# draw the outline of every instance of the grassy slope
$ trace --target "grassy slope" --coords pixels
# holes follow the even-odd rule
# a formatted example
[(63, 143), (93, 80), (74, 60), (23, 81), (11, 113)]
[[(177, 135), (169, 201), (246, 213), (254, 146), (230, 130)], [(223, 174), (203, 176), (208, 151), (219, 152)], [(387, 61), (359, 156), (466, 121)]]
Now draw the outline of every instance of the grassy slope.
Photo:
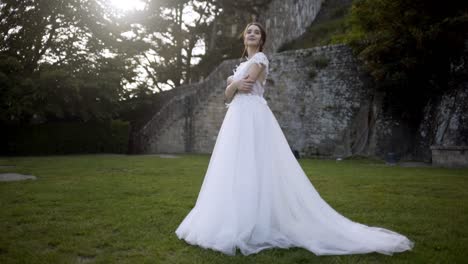
[[(468, 169), (416, 168), (390, 167), (378, 162), (365, 160), (348, 160), (342, 161), (302, 159), (300, 164), (324, 199), (339, 212), (350, 219), (369, 225), (385, 227), (406, 235), (416, 243), (413, 251), (387, 256), (375, 253), (362, 255), (336, 256), (317, 256), (301, 248), (265, 250), (256, 255), (232, 257), (186, 244), (175, 236), (174, 231), (195, 202), (209, 161), (209, 155), (186, 155), (176, 159), (165, 159), (153, 156), (84, 155), (76, 156), (0, 158), (0, 168), (0, 172), (15, 172), (36, 175), (39, 180), (18, 182), (0, 182), (0, 263), (78, 263), (83, 262), (112, 263), (341, 263), (463, 263), (468, 256), (465, 248), (468, 243), (468, 183)], [(1, 166), (14, 165), (8, 168)]]
[(352, 0), (325, 0), (316, 18), (301, 36), (279, 48), (279, 51), (302, 49), (332, 44), (342, 43), (341, 37), (346, 33), (346, 16), (350, 9)]

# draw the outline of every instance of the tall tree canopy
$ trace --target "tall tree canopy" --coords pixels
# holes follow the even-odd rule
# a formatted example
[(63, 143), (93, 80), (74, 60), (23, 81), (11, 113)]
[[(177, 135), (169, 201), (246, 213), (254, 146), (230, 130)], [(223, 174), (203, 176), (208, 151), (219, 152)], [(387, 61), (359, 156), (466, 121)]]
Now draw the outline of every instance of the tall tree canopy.
[[(232, 50), (237, 45), (226, 45), (225, 39), (230, 25), (220, 25), (230, 19), (242, 24), (249, 21), (236, 21), (236, 10), (241, 13), (245, 7), (250, 7), (249, 12), (255, 12), (255, 7), (264, 4), (265, 0), (250, 2), (246, 0), (239, 1), (234, 4), (224, 0), (162, 0), (158, 1), (142, 0), (144, 8), (123, 13), (113, 8), (111, 0), (1, 0), (0, 5), (0, 95), (0, 122), (19, 123), (71, 120), (110, 119), (118, 116), (133, 117), (138, 116), (132, 109), (148, 109), (151, 103), (151, 95), (199, 79), (201, 73), (205, 74), (226, 57), (227, 47)], [(238, 42), (238, 38), (230, 34), (228, 42)], [(211, 50), (211, 54), (206, 53), (207, 48)], [(205, 62), (197, 67), (200, 60)]]
[(468, 5), (466, 1), (450, 1), (444, 2), (429, 0), (414, 0), (410, 1), (400, 0), (355, 0), (353, 4), (350, 17), (351, 27), (349, 42), (355, 49), (357, 53), (366, 63), (367, 68), (377, 81), (377, 85), (387, 93), (387, 98), (393, 109), (399, 109), (401, 114), (418, 117), (427, 99), (453, 86), (451, 73), (465, 49), (465, 44), (468, 38)]
[[(145, 9), (141, 12), (133, 14), (126, 19), (131, 22), (132, 33), (130, 37), (134, 43), (139, 43), (135, 46), (135, 62), (146, 74), (149, 78), (151, 86), (160, 92), (165, 88), (173, 88), (182, 84), (189, 83), (191, 78), (191, 70), (196, 60), (204, 51), (204, 44), (203, 40), (208, 31), (209, 24), (220, 11), (213, 1), (178, 0), (176, 1), (164, 0), (166, 1), (148, 1)], [(195, 49), (198, 44), (198, 50)]]
[(80, 120), (111, 118), (117, 114), (119, 98), (122, 94), (122, 82), (131, 80), (133, 74), (123, 53), (119, 53), (120, 37), (118, 24), (113, 21), (103, 2), (82, 0), (16, 1), (0, 2), (0, 38), (4, 39), (0, 44), (0, 121), (5, 122), (22, 122), (63, 119)]

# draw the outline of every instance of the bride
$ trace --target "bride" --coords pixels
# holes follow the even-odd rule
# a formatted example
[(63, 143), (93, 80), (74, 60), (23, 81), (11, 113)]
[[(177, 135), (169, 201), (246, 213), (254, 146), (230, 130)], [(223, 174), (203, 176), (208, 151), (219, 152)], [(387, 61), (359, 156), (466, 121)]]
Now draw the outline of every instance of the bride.
[(262, 49), (266, 39), (266, 32), (261, 24), (254, 22), (247, 25), (243, 33), (244, 44), (248, 54), (248, 59), (240, 64), (229, 78), (225, 93), (228, 108), (219, 132), (201, 188), (195, 205), (175, 231), (177, 237), (190, 244), (218, 251), (230, 255), (235, 255), (238, 248), (243, 255), (253, 254), (265, 249), (276, 247), (281, 248), (302, 247), (317, 255), (338, 255), (376, 252), (389, 255), (412, 249), (415, 244), (405, 236), (384, 228), (372, 227), (352, 221), (338, 213), (323, 200), (307, 177), (293, 154), (277, 121), (263, 96), (269, 66), (269, 62)]

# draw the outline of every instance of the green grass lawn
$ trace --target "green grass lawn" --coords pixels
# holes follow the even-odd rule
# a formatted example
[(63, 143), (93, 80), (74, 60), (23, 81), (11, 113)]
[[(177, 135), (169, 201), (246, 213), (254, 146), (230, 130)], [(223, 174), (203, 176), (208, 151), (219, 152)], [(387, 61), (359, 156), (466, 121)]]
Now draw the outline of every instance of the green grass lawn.
[(334, 256), (317, 256), (301, 248), (265, 250), (256, 255), (244, 256), (240, 254), (231, 256), (189, 245), (177, 238), (174, 231), (195, 203), (209, 160), (209, 155), (184, 155), (179, 158), (162, 158), (150, 155), (135, 156), (115, 155), (83, 155), (77, 156), (21, 157), (0, 157), (0, 172), (14, 172), (38, 176), (37, 180), (13, 182), (0, 182), (0, 263), (234, 263), (454, 263), (466, 263), (468, 256), (468, 169), (416, 168), (389, 166), (377, 161), (365, 160), (346, 160), (338, 162), (331, 160), (301, 159), (300, 164), (323, 198), (340, 213), (351, 219), (368, 225), (384, 227), (406, 235), (415, 242), (415, 248), (411, 251), (388, 256), (375, 253), (360, 255)]

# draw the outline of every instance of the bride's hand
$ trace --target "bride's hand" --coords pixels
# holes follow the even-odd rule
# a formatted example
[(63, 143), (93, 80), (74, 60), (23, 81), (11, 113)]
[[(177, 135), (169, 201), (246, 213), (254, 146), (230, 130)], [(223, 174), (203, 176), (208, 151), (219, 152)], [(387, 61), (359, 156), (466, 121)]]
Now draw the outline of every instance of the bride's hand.
[(230, 85), (233, 81), (233, 75), (232, 75), (228, 77), (227, 80), (227, 85)]
[(237, 88), (238, 91), (244, 93), (248, 93), (252, 91), (252, 88), (255, 82), (254, 80), (249, 79), (249, 75), (247, 75), (247, 76), (237, 81), (239, 82)]

